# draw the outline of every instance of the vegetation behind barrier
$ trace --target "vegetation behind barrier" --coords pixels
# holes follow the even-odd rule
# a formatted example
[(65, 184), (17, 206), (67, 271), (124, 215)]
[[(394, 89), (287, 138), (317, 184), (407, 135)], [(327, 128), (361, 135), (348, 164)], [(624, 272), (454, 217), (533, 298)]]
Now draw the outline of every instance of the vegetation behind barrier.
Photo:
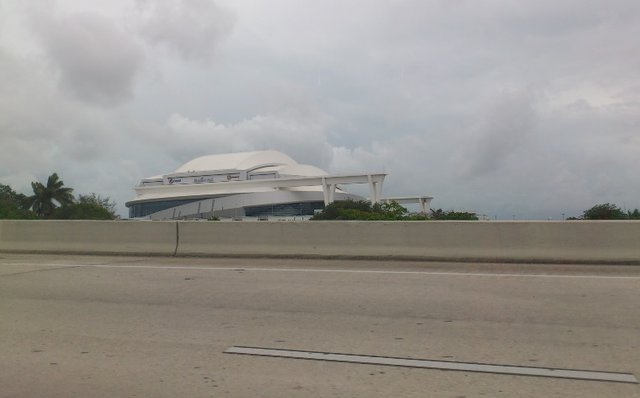
[(0, 219), (78, 219), (109, 220), (116, 219), (115, 204), (107, 197), (103, 197), (94, 193), (74, 197), (72, 188), (64, 186), (64, 182), (60, 179), (56, 172), (48, 177), (46, 184), (36, 181), (30, 183), (34, 194), (30, 196), (15, 192), (10, 186), (0, 184)]
[(310, 220), (346, 220), (391, 221), (448, 220), (478, 220), (477, 216), (473, 213), (468, 212), (444, 211), (442, 209), (432, 210), (431, 214), (409, 213), (407, 209), (394, 201), (387, 202), (380, 204), (372, 204), (367, 201), (356, 201), (349, 200), (335, 202), (326, 206), (323, 211), (313, 216)]

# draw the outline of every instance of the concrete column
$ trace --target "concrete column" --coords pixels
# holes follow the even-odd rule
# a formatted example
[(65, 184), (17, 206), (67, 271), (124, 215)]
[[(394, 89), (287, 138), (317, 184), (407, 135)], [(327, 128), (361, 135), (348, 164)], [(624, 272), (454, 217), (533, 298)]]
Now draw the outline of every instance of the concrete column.
[(420, 204), (422, 213), (426, 214), (429, 212), (430, 208), (430, 203), (432, 199), (430, 198), (420, 198)]
[(329, 188), (326, 182), (326, 181), (325, 177), (322, 177), (322, 185), (324, 201), (325, 206), (327, 206), (330, 202), (330, 197)]
[(375, 203), (377, 203), (380, 201), (382, 190), (382, 186), (383, 182), (381, 181), (380, 181), (375, 184), (375, 190), (376, 194)]
[(373, 204), (377, 203), (377, 199), (376, 188), (375, 186), (371, 175), (368, 175), (368, 182), (370, 193), (370, 200), (372, 204)]
[(335, 196), (336, 184), (330, 184), (329, 187), (329, 203), (333, 203), (335, 199), (334, 200)]

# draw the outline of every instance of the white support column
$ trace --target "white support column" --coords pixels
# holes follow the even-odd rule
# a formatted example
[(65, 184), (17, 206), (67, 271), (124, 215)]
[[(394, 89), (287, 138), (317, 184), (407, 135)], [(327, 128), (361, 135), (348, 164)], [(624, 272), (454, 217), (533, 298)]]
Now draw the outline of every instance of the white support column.
[(329, 188), (326, 182), (326, 178), (324, 177), (322, 177), (322, 185), (324, 201), (325, 206), (326, 206), (330, 203), (330, 197)]
[(420, 198), (420, 204), (422, 212), (422, 213), (426, 214), (429, 212), (430, 208), (430, 206), (431, 198)]
[(329, 187), (329, 203), (333, 203), (334, 201), (335, 196), (336, 184), (330, 184)]
[(370, 193), (370, 200), (372, 204), (373, 204), (377, 203), (376, 192), (376, 188), (371, 175), (369, 173), (368, 177), (368, 181)]
[(375, 184), (375, 188), (376, 194), (375, 203), (378, 203), (380, 200), (382, 191), (382, 187), (383, 181), (380, 181)]

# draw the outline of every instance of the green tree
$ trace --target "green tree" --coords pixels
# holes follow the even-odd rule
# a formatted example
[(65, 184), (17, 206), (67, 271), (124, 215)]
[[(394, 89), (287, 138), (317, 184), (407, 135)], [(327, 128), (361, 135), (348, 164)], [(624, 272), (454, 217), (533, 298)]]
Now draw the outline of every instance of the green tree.
[(389, 220), (387, 221), (400, 220), (424, 220), (425, 216), (409, 216), (407, 209), (394, 201), (387, 202), (380, 204), (372, 204), (367, 201), (358, 201), (348, 200), (346, 201), (338, 201), (325, 206), (323, 211), (313, 216), (310, 220), (357, 220), (380, 221)]
[(58, 206), (68, 206), (74, 202), (74, 198), (72, 194), (73, 188), (64, 187), (63, 181), (59, 179), (58, 175), (55, 172), (49, 176), (46, 185), (43, 184), (37, 181), (31, 183), (34, 194), (30, 198), (31, 203), (30, 206), (35, 213), (41, 217), (49, 218)]
[(367, 201), (358, 201), (348, 200), (346, 201), (337, 201), (325, 206), (322, 212), (315, 214), (310, 220), (348, 220), (367, 219), (372, 212), (372, 205)]
[(115, 209), (116, 204), (107, 197), (103, 198), (95, 193), (91, 193), (90, 195), (79, 195), (78, 200), (70, 204), (56, 208), (52, 214), (52, 218), (59, 219), (74, 219), (97, 220), (111, 220), (116, 218)]
[(444, 211), (441, 209), (431, 209), (431, 219), (436, 220), (479, 220), (475, 213), (471, 212), (460, 212), (452, 210), (448, 211)]
[(632, 211), (630, 210), (627, 212), (629, 220), (630, 219), (636, 220), (640, 219), (640, 210), (636, 208)]
[(10, 186), (6, 185), (0, 184), (0, 219), (32, 219), (37, 218), (35, 214), (29, 210), (29, 198), (25, 195), (15, 192)]
[(606, 203), (602, 204), (596, 205), (589, 209), (583, 212), (583, 219), (588, 220), (620, 220), (627, 219), (628, 215), (621, 209), (614, 204)]
[(383, 215), (389, 219), (395, 220), (399, 220), (403, 218), (407, 215), (408, 211), (405, 207), (401, 206), (398, 202), (394, 201), (388, 201), (390, 202), (385, 202), (381, 204), (375, 204), (374, 206), (379, 206), (380, 211)]
[(476, 214), (471, 212), (467, 212), (449, 211), (446, 215), (446, 220), (477, 221), (478, 219), (477, 215)]
[(444, 220), (446, 216), (446, 213), (441, 208), (439, 209), (431, 209), (431, 213), (430, 218), (434, 220)]

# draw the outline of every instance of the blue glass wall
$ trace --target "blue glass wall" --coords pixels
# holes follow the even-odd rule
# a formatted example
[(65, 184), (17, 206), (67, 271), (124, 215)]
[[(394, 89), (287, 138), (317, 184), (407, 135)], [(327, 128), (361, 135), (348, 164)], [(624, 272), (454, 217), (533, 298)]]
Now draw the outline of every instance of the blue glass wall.
[[(305, 202), (278, 204), (274, 204), (245, 207), (245, 216), (250, 217), (273, 216), (309, 216), (314, 215), (315, 210), (320, 210), (324, 208), (324, 201), (314, 201), (312, 202)], [(184, 199), (180, 200), (173, 200), (157, 201), (134, 204), (129, 209), (129, 218), (144, 217), (156, 212), (182, 205), (198, 201), (203, 199)]]
[(182, 199), (180, 200), (173, 200), (157, 201), (141, 203), (135, 204), (129, 207), (129, 218), (144, 217), (150, 214), (170, 208), (194, 202), (201, 200), (202, 199)]
[(245, 207), (245, 215), (248, 217), (275, 216), (299, 216), (314, 215), (315, 210), (324, 208), (324, 201), (316, 201), (314, 202), (307, 202), (291, 203), (279, 204), (265, 205)]

